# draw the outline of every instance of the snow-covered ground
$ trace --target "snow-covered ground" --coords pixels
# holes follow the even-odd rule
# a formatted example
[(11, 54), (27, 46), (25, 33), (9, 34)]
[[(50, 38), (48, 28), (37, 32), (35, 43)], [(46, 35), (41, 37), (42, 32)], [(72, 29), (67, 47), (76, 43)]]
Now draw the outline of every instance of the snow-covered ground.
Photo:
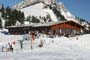
[[(33, 43), (33, 48), (31, 51), (30, 47), (31, 43), (30, 45), (30, 40), (28, 41), (24, 41), (23, 44), (24, 44), (23, 48), (24, 46), (23, 50), (21, 50), (19, 45), (18, 40), (23, 39), (23, 36), (17, 35), (18, 36), (12, 35), (4, 35), (0, 36), (0, 45), (2, 42), (2, 44), (6, 42), (6, 43), (8, 42), (12, 42), (10, 41), (15, 40), (17, 41), (15, 47), (14, 45), (14, 50), (13, 54), (12, 52), (0, 52), (0, 60), (90, 60), (90, 38), (89, 39), (90, 35), (90, 34), (85, 34), (87, 35), (82, 35), (74, 37), (70, 37), (68, 38), (63, 36), (59, 37), (50, 38), (44, 35), (39, 37), (40, 38), (35, 39), (35, 41)], [(43, 40), (44, 45), (41, 48), (37, 46), (40, 44), (40, 40)]]

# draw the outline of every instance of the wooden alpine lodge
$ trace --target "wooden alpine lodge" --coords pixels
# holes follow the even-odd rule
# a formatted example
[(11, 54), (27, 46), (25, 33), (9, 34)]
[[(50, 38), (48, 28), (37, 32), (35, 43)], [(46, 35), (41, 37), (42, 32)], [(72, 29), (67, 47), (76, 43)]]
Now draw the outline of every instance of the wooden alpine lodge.
[(8, 29), (10, 34), (16, 34), (20, 35), (21, 34), (28, 33), (30, 31), (34, 31), (32, 32), (39, 31), (37, 32), (46, 34), (55, 35), (55, 34), (62, 35), (68, 35), (75, 34), (79, 34), (83, 31), (84, 27), (78, 23), (77, 23), (73, 21), (61, 21), (57, 22), (53, 22), (41, 23), (33, 23), (26, 25), (22, 25), (12, 26), (8, 26), (7, 29)]

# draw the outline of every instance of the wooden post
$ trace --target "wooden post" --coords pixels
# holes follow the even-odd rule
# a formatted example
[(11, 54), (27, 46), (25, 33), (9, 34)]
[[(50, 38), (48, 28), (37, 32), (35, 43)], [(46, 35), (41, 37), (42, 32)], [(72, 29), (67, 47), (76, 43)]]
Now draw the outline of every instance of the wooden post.
[(66, 34), (65, 27), (65, 22), (64, 25), (64, 36)]

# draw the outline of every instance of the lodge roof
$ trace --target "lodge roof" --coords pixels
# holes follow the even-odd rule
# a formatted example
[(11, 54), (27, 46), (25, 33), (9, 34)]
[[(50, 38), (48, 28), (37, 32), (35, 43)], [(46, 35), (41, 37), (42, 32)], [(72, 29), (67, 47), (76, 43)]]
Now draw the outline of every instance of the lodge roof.
[(73, 22), (77, 24), (78, 25), (84, 27), (82, 25), (76, 22), (72, 21), (59, 21), (57, 22), (52, 22), (40, 23), (32, 23), (25, 25), (25, 24), (14, 26), (8, 26), (7, 29), (10, 28), (23, 27), (42, 27), (46, 26), (46, 27), (58, 24), (69, 22)]

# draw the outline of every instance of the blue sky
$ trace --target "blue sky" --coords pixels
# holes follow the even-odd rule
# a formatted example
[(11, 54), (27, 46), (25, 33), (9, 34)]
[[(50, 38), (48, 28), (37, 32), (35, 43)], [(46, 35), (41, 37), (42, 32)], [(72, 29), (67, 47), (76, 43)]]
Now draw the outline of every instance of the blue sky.
[[(67, 9), (74, 15), (82, 18), (85, 19), (90, 22), (90, 0), (57, 0), (63, 2)], [(0, 4), (2, 4), (3, 2), (4, 6), (10, 6), (10, 7), (23, 0), (0, 0)]]

